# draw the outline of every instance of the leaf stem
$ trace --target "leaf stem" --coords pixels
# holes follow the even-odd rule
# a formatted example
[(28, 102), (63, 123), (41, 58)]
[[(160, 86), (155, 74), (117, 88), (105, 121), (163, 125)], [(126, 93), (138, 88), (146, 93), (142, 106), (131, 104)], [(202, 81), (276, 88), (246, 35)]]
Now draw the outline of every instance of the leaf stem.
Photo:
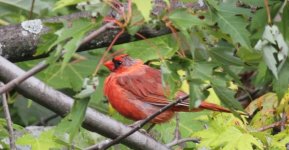
[(112, 48), (112, 47), (121, 35), (124, 33), (125, 29), (123, 27), (121, 30), (115, 37), (111, 43), (102, 56), (97, 66), (96, 67), (96, 68), (92, 76), (94, 76), (92, 77), (96, 76), (97, 73), (100, 68), (100, 66), (101, 66), (103, 62), (105, 57), (107, 54)]
[(268, 23), (271, 27), (272, 23), (271, 16), (269, 5), (268, 0), (264, 0), (264, 4), (266, 9), (268, 19)]

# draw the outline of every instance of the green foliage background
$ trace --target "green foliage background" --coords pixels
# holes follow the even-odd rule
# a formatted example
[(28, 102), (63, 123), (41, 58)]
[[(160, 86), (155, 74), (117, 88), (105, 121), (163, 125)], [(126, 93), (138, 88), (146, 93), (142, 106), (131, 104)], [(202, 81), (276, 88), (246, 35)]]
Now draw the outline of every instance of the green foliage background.
[[(148, 39), (113, 46), (112, 52), (128, 53), (133, 58), (141, 59), (153, 67), (162, 69), (164, 83), (170, 86), (173, 93), (181, 89), (190, 93), (190, 103), (192, 107), (198, 106), (201, 100), (206, 100), (223, 105), (231, 110), (234, 114), (226, 114), (208, 111), (193, 113), (180, 113), (180, 130), (183, 137), (195, 137), (201, 139), (199, 144), (187, 143), (184, 148), (191, 149), (216, 149), (233, 150), (268, 149), (285, 150), (289, 140), (287, 124), (283, 130), (277, 131), (270, 129), (262, 131), (262, 128), (282, 119), (282, 113), (286, 118), (288, 113), (288, 100), (289, 68), (288, 60), (289, 26), (289, 4), (282, 0), (268, 0), (272, 22), (268, 22), (268, 15), (265, 8), (264, 1), (256, 0), (232, 0), (228, 1), (208, 0), (203, 1), (208, 8), (204, 10), (197, 10), (181, 8), (171, 9), (169, 0), (164, 1), (165, 9), (156, 16), (150, 13), (154, 5), (150, 1), (132, 0), (132, 14), (129, 20), (123, 15), (124, 24), (123, 28), (132, 35), (136, 35), (141, 26), (156, 27), (168, 27), (175, 30), (170, 34)], [(87, 5), (84, 0), (36, 0), (33, 12), (33, 18), (46, 18), (74, 13), (79, 11), (87, 11), (100, 14), (94, 22), (88, 19), (73, 20), (72, 27), (66, 22), (60, 24), (49, 24), (54, 29), (42, 37), (37, 53), (51, 52), (47, 59), (50, 63), (49, 68), (35, 76), (49, 85), (71, 96), (75, 95), (81, 91), (84, 79), (92, 76), (98, 63), (105, 52), (105, 48), (75, 53), (81, 41), (89, 31), (97, 29), (102, 25), (102, 20), (109, 11), (108, 1), (91, 0), (91, 5)], [(78, 99), (69, 115), (64, 119), (57, 117), (43, 123), (43, 119), (54, 115), (54, 113), (14, 92), (10, 94), (9, 102), (15, 129), (24, 134), (17, 139), (17, 146), (29, 146), (33, 149), (68, 148), (82, 149), (105, 139), (96, 133), (92, 133), (80, 127), (83, 117), (83, 113), (88, 105), (126, 124), (133, 123), (118, 114), (107, 102), (102, 91), (104, 79), (109, 73), (107, 69), (101, 66), (96, 75), (99, 83), (94, 93), (83, 99)], [(15, 24), (29, 19), (29, 15), (31, 0), (22, 1), (6, 0), (0, 0), (0, 26)], [(238, 111), (244, 111), (243, 107), (236, 99), (237, 91), (249, 92), (240, 75), (248, 72), (254, 72), (254, 76), (250, 78), (250, 83), (257, 89), (269, 88), (271, 90), (252, 102), (245, 110), (251, 115), (250, 118), (238, 115)], [(151, 131), (154, 138), (163, 143), (168, 143), (173, 139), (174, 129), (176, 123), (174, 119), (166, 123), (158, 125)], [(8, 148), (7, 140), (8, 136), (5, 120), (0, 119), (0, 148)], [(50, 127), (43, 129), (36, 136), (34, 131), (29, 132), (23, 128), (41, 124)], [(16, 64), (26, 70), (32, 67), (42, 60), (32, 60)], [(61, 62), (55, 61), (63, 49), (67, 50)], [(110, 149), (127, 149), (124, 145)], [(80, 4), (84, 4), (81, 10), (78, 10)], [(184, 0), (184, 4), (192, 2)]]

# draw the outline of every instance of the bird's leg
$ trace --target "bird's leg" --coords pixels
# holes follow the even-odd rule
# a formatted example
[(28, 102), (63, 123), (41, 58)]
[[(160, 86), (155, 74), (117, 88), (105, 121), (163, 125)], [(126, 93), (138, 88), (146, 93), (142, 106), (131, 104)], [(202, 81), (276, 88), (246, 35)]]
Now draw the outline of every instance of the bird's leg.
[[(139, 124), (141, 124), (143, 120), (140, 120), (136, 121), (133, 123), (129, 125), (128, 126), (132, 128), (136, 128), (137, 127), (141, 125)], [(144, 134), (148, 135), (148, 131), (147, 133), (145, 129), (139, 129), (140, 132)]]
[(129, 125), (128, 126), (132, 128), (134, 128), (140, 125), (143, 120), (139, 120), (137, 121), (136, 121), (133, 123)]
[[(181, 138), (181, 133), (179, 129), (179, 116), (177, 112), (176, 114), (176, 127), (174, 133), (174, 138), (172, 142), (177, 141), (179, 141)], [(185, 145), (185, 143), (183, 143), (178, 146), (184, 147)]]
[[(143, 129), (138, 130), (140, 131), (140, 132), (149, 136), (152, 137), (149, 133), (152, 128), (157, 124), (153, 123), (148, 127), (148, 129), (147, 130)], [(138, 120), (140, 121), (137, 121), (129, 125), (128, 126), (132, 128), (134, 128), (138, 126), (142, 123), (143, 120)]]
[(157, 124), (153, 123), (148, 127), (147, 132), (149, 133), (152, 128)]
[(176, 127), (174, 133), (174, 140), (179, 140), (181, 138), (181, 134), (179, 128), (179, 116), (177, 112), (175, 116), (176, 118)]

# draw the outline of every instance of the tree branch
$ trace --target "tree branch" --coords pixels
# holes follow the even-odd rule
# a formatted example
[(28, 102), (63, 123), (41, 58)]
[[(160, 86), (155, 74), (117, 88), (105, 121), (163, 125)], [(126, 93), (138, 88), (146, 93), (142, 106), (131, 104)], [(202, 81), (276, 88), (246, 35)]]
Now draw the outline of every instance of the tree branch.
[[(7, 97), (6, 93), (3, 93), (2, 96), (2, 101), (4, 112), (5, 117), (7, 124), (7, 126), (9, 134), (10, 149), (12, 150), (16, 150), (15, 139), (15, 137), (13, 129), (13, 125), (10, 115), (7, 99)], [(0, 83), (0, 87), (4, 85), (1, 81)]]
[[(40, 39), (40, 36), (48, 32), (49, 28), (45, 26), (45, 23), (58, 22), (62, 22), (63, 20), (70, 21), (80, 18), (88, 18), (91, 16), (86, 12), (79, 13), (73, 14), (66, 16), (57, 17), (49, 19), (40, 20), (40, 19), (25, 21), (20, 24), (0, 27), (0, 55), (6, 58), (11, 61), (15, 62), (29, 60), (37, 58), (45, 57), (47, 55), (33, 56), (36, 51), (36, 49)], [(89, 42), (85, 43), (83, 46), (79, 47), (78, 51), (90, 50), (91, 49), (106, 47), (110, 44), (115, 36), (120, 32), (118, 28), (108, 30), (103, 33), (99, 37), (95, 38)], [(164, 27), (160, 29), (155, 29), (147, 27), (143, 27), (139, 32), (147, 37), (147, 38), (159, 36), (170, 33), (170, 31)], [(137, 37), (133, 37), (126, 32), (117, 40), (116, 44), (125, 43), (138, 40), (141, 38)], [(38, 29), (33, 31), (33, 30), (29, 31), (23, 24), (30, 24), (31, 28)]]
[[(15, 25), (4, 26), (0, 27), (0, 56), (2, 56), (13, 62), (22, 61), (33, 59), (46, 56), (33, 56), (36, 50), (36, 48), (39, 42), (40, 36), (48, 32), (49, 32), (49, 28), (44, 23), (60, 23), (64, 21), (70, 22), (73, 20), (81, 18), (90, 18), (90, 12), (81, 12), (63, 16), (55, 17), (47, 19), (38, 19), (25, 21), (19, 24)], [(80, 47), (78, 51), (88, 50), (98, 48), (107, 47), (112, 41), (115, 36), (119, 33), (119, 29), (110, 29), (103, 33), (98, 37)], [(143, 26), (138, 32), (143, 35), (147, 38), (155, 37), (171, 33), (170, 29), (169, 29), (163, 24), (159, 29), (147, 26)], [(206, 9), (206, 5), (202, 5), (199, 3), (189, 3), (188, 5), (182, 4), (181, 6), (182, 1), (177, 1), (171, 4), (172, 9), (175, 9), (181, 7), (191, 8), (195, 10)], [(138, 40), (142, 40), (143, 39), (137, 36), (132, 36), (126, 32), (117, 40), (116, 44), (126, 43)], [(157, 16), (166, 8), (164, 7), (159, 7), (162, 5), (155, 4), (152, 13)], [(27, 24), (30, 26), (27, 29)], [(156, 1), (156, 3), (160, 1)]]
[(196, 138), (182, 138), (184, 139), (175, 140), (172, 142), (165, 145), (168, 147), (172, 147), (176, 145), (184, 143), (189, 142), (199, 143), (200, 141), (200, 139)]
[[(16, 90), (23, 95), (28, 98), (51, 110), (60, 115), (63, 116), (67, 114), (71, 108), (73, 104), (73, 99), (62, 93), (53, 89), (34, 77), (30, 77), (19, 85), (17, 85)], [(92, 109), (88, 108), (86, 112), (85, 121), (82, 123), (85, 128), (98, 133), (104, 136), (113, 139), (128, 132), (132, 129), (112, 119), (107, 116)], [(122, 143), (129, 147), (133, 149), (143, 149), (152, 150), (156, 149), (161, 150), (167, 150), (168, 148), (149, 137), (139, 132), (136, 132), (128, 137), (122, 140)], [(6, 82), (7, 82), (22, 75), (26, 73), (21, 69), (12, 63), (8, 61), (4, 58), (0, 56), (0, 80)]]
[(272, 128), (277, 127), (282, 125), (282, 121), (277, 121), (279, 122), (276, 122), (272, 124), (262, 127), (258, 129), (257, 128), (257, 132), (261, 132)]

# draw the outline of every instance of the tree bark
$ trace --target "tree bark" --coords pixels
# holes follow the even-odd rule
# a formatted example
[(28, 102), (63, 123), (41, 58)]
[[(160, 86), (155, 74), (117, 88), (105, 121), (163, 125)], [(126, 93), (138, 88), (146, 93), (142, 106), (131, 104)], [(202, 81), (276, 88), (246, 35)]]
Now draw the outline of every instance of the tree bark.
[[(44, 23), (52, 23), (63, 22), (63, 20), (67, 21), (71, 21), (75, 19), (84, 18), (89, 18), (90, 14), (87, 12), (82, 12), (80, 13), (75, 13), (70, 15), (51, 18), (49, 19), (38, 19), (25, 21), (19, 24), (0, 27), (0, 55), (13, 62), (17, 62), (22, 61), (29, 60), (41, 57), (45, 57), (45, 55), (35, 57), (32, 55), (36, 52), (37, 46), (40, 40), (40, 36), (48, 32), (49, 32), (49, 28)], [(119, 31), (119, 29), (111, 29), (106, 31), (99, 36), (93, 40), (85, 44), (78, 49), (78, 51), (88, 50), (98, 48), (107, 47), (112, 41), (115, 36)], [(160, 29), (156, 29), (147, 27), (144, 27), (138, 32), (148, 38), (159, 36), (170, 33), (170, 30), (164, 27)], [(126, 32), (117, 40), (117, 44), (125, 43), (141, 39), (138, 37), (134, 37), (130, 35)]]
[[(23, 61), (37, 58), (41, 57), (45, 57), (45, 55), (40, 56), (36, 57), (32, 55), (36, 52), (37, 45), (39, 42), (40, 36), (48, 32), (50, 29), (43, 24), (47, 23), (69, 21), (76, 19), (83, 18), (90, 18), (90, 13), (86, 12), (81, 12), (63, 16), (55, 17), (47, 19), (38, 19), (25, 21), (19, 24), (0, 27), (0, 55), (13, 62)], [(106, 31), (96, 38), (90, 42), (80, 47), (78, 51), (88, 50), (98, 48), (107, 47), (111, 42), (115, 36), (119, 31), (118, 29), (112, 29)], [(190, 2), (184, 3), (178, 0), (170, 0), (171, 7), (169, 11), (179, 8), (190, 8), (193, 10), (203, 10), (207, 9), (206, 5), (202, 1), (194, 2)], [(169, 28), (168, 30), (164, 24), (158, 29), (152, 27), (144, 26), (138, 32), (143, 35), (147, 38), (155, 37), (171, 33)], [(154, 6), (152, 10), (152, 15), (158, 16), (164, 11), (166, 7), (166, 3), (162, 0), (153, 0)], [(126, 32), (117, 40), (116, 44), (126, 43), (142, 39), (141, 38), (132, 36)]]

